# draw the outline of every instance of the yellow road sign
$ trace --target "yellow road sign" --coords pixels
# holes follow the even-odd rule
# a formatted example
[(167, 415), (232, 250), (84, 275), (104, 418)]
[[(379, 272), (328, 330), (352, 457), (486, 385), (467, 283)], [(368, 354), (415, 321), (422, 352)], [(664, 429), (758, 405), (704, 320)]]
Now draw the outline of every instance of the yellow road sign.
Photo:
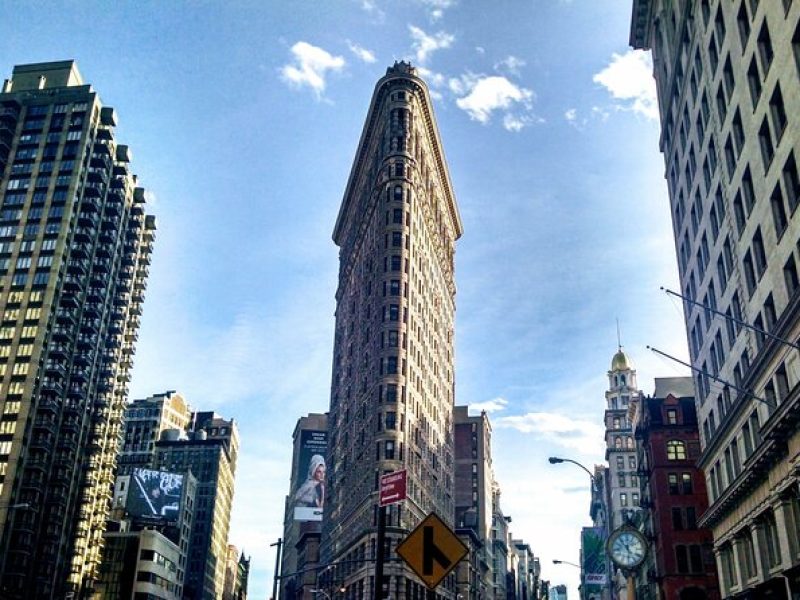
[(435, 513), (431, 513), (396, 548), (397, 553), (423, 581), (429, 589), (433, 589), (455, 568), (458, 563), (468, 552), (467, 548), (450, 528), (435, 514)]

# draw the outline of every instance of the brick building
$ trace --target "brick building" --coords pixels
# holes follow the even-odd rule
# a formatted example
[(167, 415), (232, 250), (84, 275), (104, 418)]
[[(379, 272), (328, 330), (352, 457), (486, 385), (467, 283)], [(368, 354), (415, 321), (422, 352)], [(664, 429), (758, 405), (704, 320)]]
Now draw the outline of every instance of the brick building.
[(633, 411), (634, 432), (637, 440), (642, 506), (639, 523), (651, 543), (648, 556), (637, 574), (637, 596), (644, 598), (656, 597), (680, 600), (719, 599), (719, 594), (710, 529), (698, 527), (698, 519), (709, 506), (703, 472), (695, 466), (699, 450), (699, 435), (692, 377), (676, 377), (672, 378), (656, 378), (656, 388), (653, 396), (640, 399)]

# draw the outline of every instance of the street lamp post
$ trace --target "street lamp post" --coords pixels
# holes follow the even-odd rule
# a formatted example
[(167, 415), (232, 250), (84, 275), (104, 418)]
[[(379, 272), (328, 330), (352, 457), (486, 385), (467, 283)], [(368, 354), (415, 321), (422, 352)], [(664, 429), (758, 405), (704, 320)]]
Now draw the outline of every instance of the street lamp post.
[(553, 564), (564, 564), (568, 565), (581, 569), (581, 566), (575, 563), (570, 562), (557, 559), (553, 559)]
[(582, 464), (574, 460), (566, 458), (552, 456), (548, 458), (549, 464), (558, 464), (566, 462), (571, 463), (577, 466), (585, 471), (589, 475), (592, 482), (592, 492), (595, 488), (595, 477), (593, 473), (586, 467)]

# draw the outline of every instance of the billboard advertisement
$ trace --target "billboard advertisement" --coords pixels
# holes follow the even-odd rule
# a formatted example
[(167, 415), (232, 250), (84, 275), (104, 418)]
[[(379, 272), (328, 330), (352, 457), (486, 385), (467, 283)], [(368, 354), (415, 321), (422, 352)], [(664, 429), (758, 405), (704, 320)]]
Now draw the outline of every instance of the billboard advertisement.
[(298, 463), (298, 485), (293, 495), (294, 511), (294, 520), (301, 521), (321, 521), (325, 499), (325, 487), (327, 440), (327, 431), (303, 430), (300, 433), (300, 443)]
[(583, 527), (582, 532), (582, 568), (584, 580), (584, 587), (587, 599), (596, 600), (602, 599), (602, 592), (608, 581), (607, 572), (604, 529), (600, 527)]
[(135, 468), (131, 475), (126, 508), (129, 514), (135, 517), (172, 522), (177, 520), (183, 488), (184, 475), (167, 472), (140, 468)]

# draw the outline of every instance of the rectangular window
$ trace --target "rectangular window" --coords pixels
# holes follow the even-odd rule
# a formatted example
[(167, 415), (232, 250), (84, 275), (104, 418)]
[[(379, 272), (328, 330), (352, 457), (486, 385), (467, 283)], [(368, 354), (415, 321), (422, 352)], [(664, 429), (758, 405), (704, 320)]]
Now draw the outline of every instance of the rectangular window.
[(779, 143), (787, 124), (787, 117), (781, 91), (779, 84), (776, 84), (775, 90), (770, 100), (770, 113), (772, 120), (773, 129), (775, 134), (776, 143)]
[(753, 57), (749, 66), (747, 73), (747, 80), (751, 99), (754, 111), (756, 107), (761, 94), (762, 89), (761, 78), (755, 57)]
[(759, 142), (765, 171), (767, 171), (774, 156), (774, 146), (766, 115), (759, 130)]
[(743, 51), (747, 44), (750, 33), (750, 18), (744, 0), (742, 0), (739, 11), (737, 15), (737, 24), (739, 32), (741, 46)]
[(780, 239), (787, 227), (788, 223), (784, 200), (780, 184), (777, 184), (770, 198), (773, 218), (773, 222), (775, 227), (776, 237)]
[(783, 167), (782, 176), (790, 212), (793, 213), (800, 202), (800, 179), (798, 173), (793, 151), (792, 151)]
[(674, 495), (679, 493), (679, 489), (678, 476), (676, 473), (668, 473), (668, 485), (669, 493)]
[(753, 238), (753, 253), (755, 261), (756, 271), (759, 279), (763, 276), (767, 268), (767, 260), (760, 227), (758, 227)]
[(757, 42), (758, 52), (761, 61), (761, 65), (765, 75), (769, 71), (774, 55), (772, 47), (770, 35), (766, 19), (765, 19), (759, 34)]
[(737, 192), (733, 202), (733, 209), (737, 230), (740, 235), (743, 231), (746, 224), (746, 216), (742, 199), (741, 192)]
[(676, 531), (680, 531), (684, 529), (683, 522), (683, 517), (681, 508), (674, 507), (671, 509), (672, 523), (672, 528)]

